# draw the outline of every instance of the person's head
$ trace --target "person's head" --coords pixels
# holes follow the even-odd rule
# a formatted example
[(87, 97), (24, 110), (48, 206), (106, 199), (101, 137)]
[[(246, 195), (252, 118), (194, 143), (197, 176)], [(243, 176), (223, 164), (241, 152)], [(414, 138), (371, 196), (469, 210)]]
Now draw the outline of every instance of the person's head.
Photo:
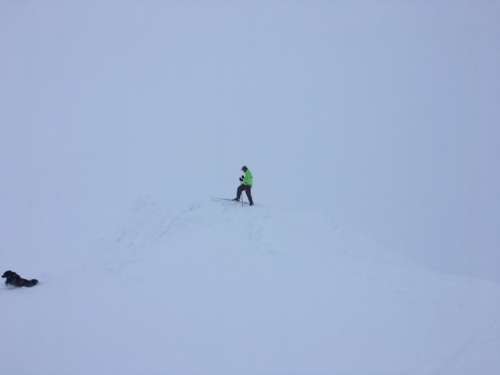
[(246, 172), (248, 170), (247, 166), (244, 166), (240, 169), (244, 172)]

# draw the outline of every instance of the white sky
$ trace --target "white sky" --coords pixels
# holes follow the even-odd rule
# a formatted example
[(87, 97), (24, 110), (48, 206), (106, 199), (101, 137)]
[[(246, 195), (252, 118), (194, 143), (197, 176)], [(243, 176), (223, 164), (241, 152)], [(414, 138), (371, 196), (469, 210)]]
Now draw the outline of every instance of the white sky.
[(211, 2), (210, 6), (195, 2), (131, 1), (7, 1), (0, 2), (0, 172), (0, 223), (6, 231), (0, 251), (28, 251), (72, 241), (78, 233), (97, 230), (138, 195), (153, 194), (171, 204), (187, 205), (192, 199), (233, 194), (241, 164), (248, 164), (256, 177), (255, 199), (266, 205), (316, 206), (331, 212), (366, 235), (437, 268), (500, 281), (500, 180), (498, 172), (500, 157), (500, 74), (500, 1), (451, 1), (429, 2), (405, 1), (303, 1)]

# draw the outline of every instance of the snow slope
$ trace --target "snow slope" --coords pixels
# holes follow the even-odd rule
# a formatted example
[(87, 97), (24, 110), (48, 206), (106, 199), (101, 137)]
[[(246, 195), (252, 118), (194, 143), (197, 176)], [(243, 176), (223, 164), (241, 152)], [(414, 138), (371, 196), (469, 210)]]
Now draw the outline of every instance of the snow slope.
[[(422, 269), (381, 248), (340, 225), (338, 219), (316, 211), (287, 210), (266, 205), (252, 207), (206, 199), (196, 202), (179, 211), (173, 211), (151, 198), (142, 198), (133, 205), (125, 222), (109, 235), (94, 239), (81, 248), (75, 246), (73, 256), (60, 259), (57, 250), (47, 252), (42, 274), (32, 274), (42, 280), (41, 285), (31, 289), (1, 290), (0, 301), (3, 316), (0, 325), (2, 334), (0, 372), (23, 374), (279, 374), (497, 374), (500, 370), (500, 287), (495, 284), (463, 277), (448, 276)], [(22, 259), (10, 259), (22, 270)]]

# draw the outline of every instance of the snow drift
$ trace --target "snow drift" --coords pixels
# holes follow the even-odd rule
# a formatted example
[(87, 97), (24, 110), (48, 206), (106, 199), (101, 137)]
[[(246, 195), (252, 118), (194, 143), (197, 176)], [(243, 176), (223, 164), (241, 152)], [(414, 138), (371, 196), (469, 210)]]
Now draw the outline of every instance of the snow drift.
[(151, 199), (139, 199), (130, 211), (129, 217), (113, 234), (88, 242), (89, 247), (62, 262), (57, 253), (48, 253), (40, 285), (33, 289), (1, 290), (2, 319), (0, 329), (5, 340), (0, 343), (1, 373), (40, 374), (77, 374), (100, 373), (140, 374), (419, 374), (496, 374), (500, 368), (498, 349), (500, 342), (500, 287), (492, 283), (440, 274), (417, 267), (343, 227), (336, 219), (317, 212), (283, 210), (264, 205), (251, 208), (230, 202), (203, 200), (174, 213)]

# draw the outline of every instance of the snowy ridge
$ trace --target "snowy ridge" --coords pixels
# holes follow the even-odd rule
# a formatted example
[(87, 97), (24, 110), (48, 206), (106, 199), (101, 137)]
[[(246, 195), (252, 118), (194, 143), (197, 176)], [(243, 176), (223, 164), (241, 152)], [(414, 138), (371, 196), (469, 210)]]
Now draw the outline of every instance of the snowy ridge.
[[(14, 340), (0, 344), (3, 359), (0, 365), (2, 373), (16, 370), (26, 374), (85, 374), (90, 373), (153, 374), (168, 373), (191, 374), (281, 374), (285, 373), (356, 374), (460, 374), (481, 373), (485, 362), (490, 369), (500, 368), (497, 350), (500, 338), (499, 315), (500, 288), (492, 283), (434, 273), (390, 257), (377, 261), (366, 240), (360, 240), (320, 214), (279, 210), (264, 206), (251, 208), (228, 202), (200, 201), (177, 213), (166, 209), (151, 199), (139, 199), (133, 208), (130, 217), (117, 233), (87, 254), (84, 266), (66, 275), (57, 268), (46, 270), (49, 282), (29, 290), (2, 290), (0, 300), (9, 315), (1, 323), (1, 330)], [(30, 362), (23, 360), (27, 352)]]

